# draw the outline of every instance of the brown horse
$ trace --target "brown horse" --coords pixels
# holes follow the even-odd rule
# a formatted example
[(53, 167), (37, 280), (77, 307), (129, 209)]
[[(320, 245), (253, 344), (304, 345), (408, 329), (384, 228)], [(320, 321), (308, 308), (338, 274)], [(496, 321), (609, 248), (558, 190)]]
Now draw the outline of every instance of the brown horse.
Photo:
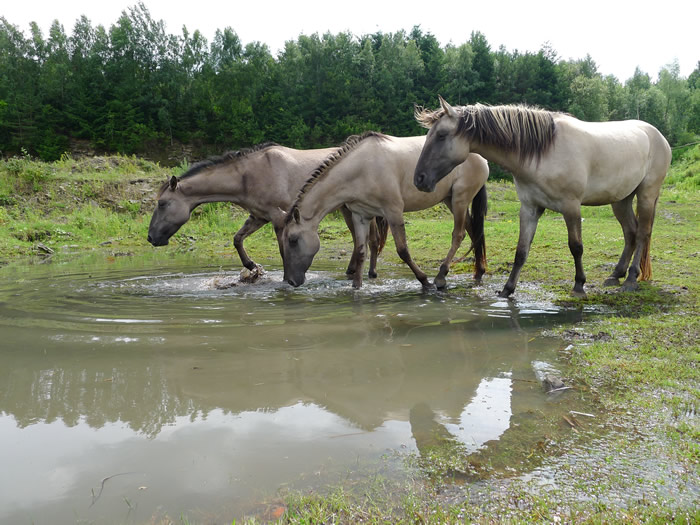
[[(157, 205), (151, 220), (148, 233), (148, 241), (155, 246), (167, 245), (170, 239), (189, 219), (192, 211), (201, 204), (211, 202), (232, 202), (249, 211), (250, 215), (234, 237), (234, 245), (244, 266), (250, 270), (256, 269), (256, 264), (247, 254), (243, 245), (244, 239), (269, 222), (273, 225), (281, 249), (281, 234), (285, 219), (284, 210), (289, 209), (311, 171), (330, 154), (336, 152), (337, 148), (302, 150), (288, 148), (271, 143), (265, 143), (250, 149), (232, 152), (194, 164), (188, 171), (179, 178), (173, 176), (161, 186), (157, 193)], [(381, 219), (373, 222), (369, 238), (371, 257), (369, 276), (376, 277), (376, 259), (384, 244), (387, 234), (386, 222)], [(347, 271), (350, 276), (356, 272), (359, 250), (350, 211), (342, 206), (341, 211), (351, 232), (355, 246)]]
[[(453, 213), (454, 223), (451, 246), (435, 280), (435, 286), (443, 289), (452, 258), (464, 238), (466, 229), (472, 239), (476, 261), (475, 278), (479, 279), (485, 271), (485, 246), (483, 234), (483, 222), (486, 211), (486, 196), (485, 183), (488, 177), (488, 164), (479, 155), (472, 155), (450, 173), (438, 186), (435, 193), (428, 194), (418, 191), (413, 184), (413, 172), (425, 140), (424, 136), (398, 138), (371, 132), (360, 136), (350, 137), (342, 147), (319, 166), (301, 190), (288, 216), (282, 237), (284, 256), (285, 274), (289, 283), (297, 287), (305, 282), (305, 274), (320, 246), (318, 227), (321, 220), (330, 212), (344, 203), (351, 212), (357, 235), (361, 240), (367, 235), (370, 219), (375, 216), (385, 217), (392, 232), (399, 256), (407, 264), (424, 287), (430, 287), (426, 274), (412, 261), (406, 242), (403, 213), (432, 207), (441, 202), (445, 203)], [(360, 287), (362, 282), (361, 270), (354, 274), (353, 287)], [(365, 253), (361, 251), (358, 264), (362, 265)], [(472, 216), (467, 212), (472, 201)]]
[[(485, 106), (480, 104), (454, 108), (440, 97), (441, 109), (434, 111), (417, 111), (416, 118), (430, 130), (415, 170), (415, 186), (423, 191), (432, 192), (437, 182), (474, 151), (512, 171), (520, 202), (520, 232), (512, 271), (500, 295), (506, 297), (513, 293), (530, 248), (539, 219), (546, 208), (563, 214), (568, 231), (568, 244), (575, 263), (575, 283), (572, 294), (584, 297), (585, 274), (582, 263), (581, 206), (610, 204), (622, 227), (625, 245), (618, 263), (605, 284), (614, 285), (627, 274), (622, 290), (633, 290), (638, 287), (637, 278), (646, 279), (651, 277), (649, 250), (656, 203), (671, 160), (671, 150), (667, 141), (658, 130), (648, 123), (636, 120), (612, 122), (583, 122), (569, 115), (520, 106)], [(637, 200), (636, 216), (633, 208), (633, 200)]]

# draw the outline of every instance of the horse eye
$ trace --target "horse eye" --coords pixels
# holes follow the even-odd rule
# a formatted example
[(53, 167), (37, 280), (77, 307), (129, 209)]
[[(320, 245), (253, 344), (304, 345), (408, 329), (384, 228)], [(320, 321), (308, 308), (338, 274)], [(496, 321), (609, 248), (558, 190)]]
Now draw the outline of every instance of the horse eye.
[(159, 201), (158, 204), (158, 208), (162, 208), (161, 209), (166, 207), (168, 203), (167, 201)]
[(290, 245), (294, 245), (298, 244), (298, 236), (291, 236), (289, 239), (289, 243)]

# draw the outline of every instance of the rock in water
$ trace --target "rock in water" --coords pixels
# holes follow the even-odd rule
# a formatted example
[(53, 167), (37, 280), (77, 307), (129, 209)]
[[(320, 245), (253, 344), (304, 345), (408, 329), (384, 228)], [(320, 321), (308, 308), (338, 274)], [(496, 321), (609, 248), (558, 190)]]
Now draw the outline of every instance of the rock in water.
[(551, 374), (546, 374), (543, 382), (543, 386), (547, 392), (563, 388), (566, 386), (561, 379)]

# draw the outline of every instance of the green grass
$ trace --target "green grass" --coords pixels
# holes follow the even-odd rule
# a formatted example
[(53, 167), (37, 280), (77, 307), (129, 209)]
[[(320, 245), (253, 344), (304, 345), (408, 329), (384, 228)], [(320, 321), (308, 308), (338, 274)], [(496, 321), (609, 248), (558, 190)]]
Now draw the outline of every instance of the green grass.
[[(455, 472), (468, 472), (475, 460), (449, 441), (437, 442), (432, 452), (408, 464), (411, 480), (399, 482), (376, 477), (348, 486), (329, 487), (325, 492), (288, 494), (274, 509), (275, 513), (249, 520), (289, 523), (449, 523), (464, 522), (689, 523), (700, 522), (699, 507), (678, 506), (671, 500), (660, 501), (641, 499), (617, 506), (607, 499), (616, 486), (636, 483), (618, 463), (621, 457), (658, 457), (661, 464), (671, 464), (697, 485), (700, 460), (700, 320), (700, 146), (695, 145), (675, 160), (659, 200), (651, 247), (653, 281), (642, 283), (639, 293), (621, 293), (603, 286), (622, 250), (622, 232), (609, 206), (583, 208), (584, 267), (588, 277), (586, 299), (571, 298), (574, 270), (564, 223), (558, 213), (544, 213), (513, 300), (527, 295), (574, 309), (595, 308), (608, 313), (551, 332), (571, 342), (561, 357), (568, 360), (573, 380), (591, 393), (607, 418), (598, 424), (610, 430), (605, 454), (590, 453), (582, 465), (561, 465), (561, 475), (570, 480), (564, 488), (543, 491), (522, 481), (503, 482), (499, 473), (479, 489), (466, 482), (455, 483)], [(138, 159), (122, 157), (80, 160), (65, 158), (49, 165), (24, 157), (0, 161), (0, 263), (40, 254), (39, 243), (54, 250), (56, 257), (92, 250), (139, 255), (155, 250), (145, 240), (156, 188), (174, 171)], [(518, 198), (512, 183), (489, 183), (489, 212), (485, 228), (489, 269), (484, 284), (474, 292), (491, 295), (501, 289), (510, 271), (518, 235)], [(200, 206), (167, 247), (160, 248), (164, 253), (189, 251), (230, 257), (232, 267), (241, 267), (233, 246), (233, 236), (248, 214), (227, 204)], [(406, 215), (409, 248), (418, 265), (434, 276), (451, 242), (452, 217), (443, 205), (429, 212)], [(350, 236), (341, 217), (336, 214), (321, 222), (322, 249), (316, 260), (350, 254)], [(245, 241), (248, 252), (258, 263), (279, 265), (281, 261), (273, 229), (268, 225)], [(390, 239), (377, 267), (403, 266)], [(472, 262), (468, 259), (453, 266), (451, 273), (472, 274)], [(600, 341), (590, 336), (602, 332), (610, 336)], [(503, 466), (492, 464), (485, 467), (501, 473)], [(586, 455), (585, 441), (576, 445)], [(489, 496), (474, 497), (478, 489)], [(458, 255), (467, 251), (467, 240)], [(582, 337), (571, 339), (572, 331)]]

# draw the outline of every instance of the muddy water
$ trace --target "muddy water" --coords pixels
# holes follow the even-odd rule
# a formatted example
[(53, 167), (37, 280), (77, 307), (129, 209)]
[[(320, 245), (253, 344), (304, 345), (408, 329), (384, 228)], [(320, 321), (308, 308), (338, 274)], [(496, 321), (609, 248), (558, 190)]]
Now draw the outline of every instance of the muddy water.
[(381, 278), (354, 292), (338, 267), (319, 267), (306, 286), (295, 290), (281, 282), (281, 272), (272, 268), (259, 283), (218, 290), (215, 285), (235, 281), (238, 274), (202, 260), (97, 256), (79, 261), (10, 266), (0, 269), (0, 517), (2, 523), (144, 522), (163, 517), (229, 521), (265, 507), (282, 490), (312, 488), (369, 472), (400, 476), (403, 464), (399, 453), (417, 453), (435, 425), (481, 455), (511, 431), (514, 416), (548, 410), (558, 402), (544, 393), (538, 381), (546, 370), (556, 370), (558, 342), (536, 337), (542, 328), (576, 320), (580, 313), (496, 299), (477, 299), (467, 278), (453, 278), (449, 292), (424, 294), (409, 274), (384, 268)]

